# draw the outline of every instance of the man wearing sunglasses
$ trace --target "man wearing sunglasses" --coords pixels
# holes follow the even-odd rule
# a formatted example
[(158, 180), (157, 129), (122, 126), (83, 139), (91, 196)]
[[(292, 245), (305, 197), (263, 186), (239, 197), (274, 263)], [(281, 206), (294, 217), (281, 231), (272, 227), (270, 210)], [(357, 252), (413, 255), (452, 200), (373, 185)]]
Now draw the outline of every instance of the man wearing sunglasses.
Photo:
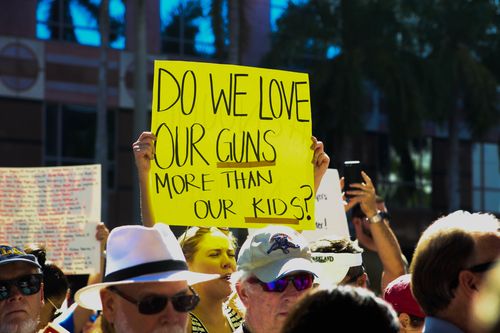
[(161, 332), (178, 333), (185, 333), (189, 312), (195, 308), (199, 301), (199, 297), (190, 285), (211, 280), (220, 277), (219, 275), (190, 272), (179, 244), (170, 229), (165, 224), (158, 224), (152, 228), (140, 226), (125, 226), (116, 228), (110, 233), (107, 244), (107, 261), (106, 272), (103, 283), (87, 286), (76, 293), (75, 298), (79, 305), (86, 308), (103, 311), (103, 315), (113, 327), (116, 333), (157, 333)]
[(237, 263), (240, 277), (236, 285), (237, 292), (246, 309), (245, 320), (243, 324), (235, 333), (274, 333), (280, 332), (286, 318), (291, 309), (295, 305), (302, 295), (312, 287), (316, 273), (316, 268), (312, 261), (306, 239), (296, 231), (287, 227), (270, 226), (262, 229), (249, 236), (242, 246)]
[(41, 309), (43, 305), (43, 287), (41, 269), (34, 255), (27, 254), (19, 248), (13, 247), (6, 245), (0, 245), (0, 333), (34, 333), (36, 331)]
[(417, 244), (410, 269), (412, 274), (411, 286), (413, 294), (426, 315), (423, 332), (428, 333), (442, 332), (449, 333), (471, 332), (471, 308), (473, 299), (477, 296), (486, 272), (492, 267), (500, 254), (500, 222), (493, 214), (470, 213), (463, 211), (457, 211), (439, 219), (426, 229)]

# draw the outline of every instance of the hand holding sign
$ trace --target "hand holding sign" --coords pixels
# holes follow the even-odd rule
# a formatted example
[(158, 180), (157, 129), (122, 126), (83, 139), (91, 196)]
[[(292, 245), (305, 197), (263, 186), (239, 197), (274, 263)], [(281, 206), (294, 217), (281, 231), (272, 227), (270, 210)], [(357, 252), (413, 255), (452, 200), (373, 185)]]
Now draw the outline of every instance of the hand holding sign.
[[(308, 148), (311, 135), (311, 117), (307, 74), (228, 65), (165, 61), (156, 61), (155, 68), (152, 125), (152, 134), (139, 140), (133, 147), (140, 173), (147, 169), (147, 157), (152, 155), (152, 141), (156, 137), (154, 144), (155, 153), (148, 184), (154, 210), (158, 221), (174, 225), (195, 225), (241, 227), (257, 227), (272, 223), (289, 225), (299, 229), (314, 228), (313, 181), (313, 168), (310, 163), (314, 156), (315, 168), (322, 170), (328, 160), (320, 142), (315, 142), (315, 155)], [(147, 145), (141, 146), (141, 141), (151, 140)]]
[(313, 160), (314, 168), (314, 185), (315, 193), (317, 193), (319, 187), (322, 179), (326, 172), (328, 168), (330, 160), (329, 156), (324, 152), (324, 144), (315, 137), (313, 135), (312, 139), (313, 143), (311, 147), (314, 151), (314, 156)]
[(140, 175), (148, 173), (151, 167), (151, 161), (154, 155), (154, 140), (156, 139), (155, 135), (150, 132), (144, 132), (143, 131), (136, 142), (134, 142), (132, 146), (135, 158), (136, 165)]

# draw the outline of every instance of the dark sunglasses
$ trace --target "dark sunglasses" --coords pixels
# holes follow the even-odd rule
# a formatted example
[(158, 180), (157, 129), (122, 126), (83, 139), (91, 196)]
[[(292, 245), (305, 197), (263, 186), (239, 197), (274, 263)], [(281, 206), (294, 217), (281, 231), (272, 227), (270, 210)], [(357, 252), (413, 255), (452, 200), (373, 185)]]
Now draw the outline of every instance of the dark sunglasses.
[(128, 301), (136, 305), (137, 305), (139, 313), (146, 315), (151, 315), (156, 314), (162, 311), (166, 308), (169, 299), (170, 299), (175, 310), (179, 312), (188, 312), (194, 309), (200, 300), (198, 294), (189, 285), (189, 289), (193, 293), (189, 295), (187, 294), (176, 295), (171, 297), (156, 295), (147, 296), (140, 300), (137, 300), (130, 296), (125, 294), (112, 285), (108, 289)]
[(251, 277), (248, 281), (251, 283), (257, 283), (261, 285), (264, 291), (269, 292), (283, 292), (287, 287), (290, 281), (292, 281), (294, 286), (298, 292), (312, 287), (314, 280), (314, 275), (310, 273), (300, 273), (294, 275), (286, 276), (276, 280), (267, 283), (261, 281), (255, 277)]
[(0, 301), (6, 300), (11, 294), (12, 286), (16, 286), (20, 293), (26, 296), (34, 295), (40, 291), (42, 280), (42, 274), (29, 274), (10, 280), (0, 280)]
[(467, 269), (468, 270), (474, 272), (485, 272), (491, 269), (497, 262), (498, 261), (492, 261), (488, 262), (475, 265)]

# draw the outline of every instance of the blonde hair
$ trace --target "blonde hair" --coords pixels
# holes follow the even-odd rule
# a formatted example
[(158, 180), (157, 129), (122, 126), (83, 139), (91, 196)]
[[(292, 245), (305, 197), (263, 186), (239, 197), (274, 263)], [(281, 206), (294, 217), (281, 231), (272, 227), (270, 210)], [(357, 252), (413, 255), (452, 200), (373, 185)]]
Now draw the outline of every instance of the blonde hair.
[(202, 241), (205, 235), (210, 234), (221, 233), (230, 241), (231, 245), (235, 248), (237, 247), (237, 243), (236, 239), (232, 233), (228, 228), (208, 227), (190, 227), (177, 239), (181, 247), (187, 262), (191, 262), (198, 248), (199, 243)]

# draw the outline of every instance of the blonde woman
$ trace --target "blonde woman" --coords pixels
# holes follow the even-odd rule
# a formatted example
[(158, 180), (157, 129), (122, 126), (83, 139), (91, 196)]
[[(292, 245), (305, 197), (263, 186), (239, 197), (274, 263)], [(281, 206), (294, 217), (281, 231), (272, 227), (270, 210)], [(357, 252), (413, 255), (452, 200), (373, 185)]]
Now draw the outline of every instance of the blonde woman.
[[(219, 228), (191, 227), (178, 239), (182, 247), (190, 271), (221, 274), (219, 279), (197, 284), (195, 288), (201, 299), (199, 305), (191, 312), (191, 332), (195, 333), (208, 332), (214, 332), (221, 333), (232, 332), (238, 328), (242, 320), (242, 314), (227, 302), (233, 291), (230, 281), (231, 274), (236, 271), (236, 261), (235, 254), (237, 245), (234, 237), (228, 229)], [(155, 221), (149, 194), (149, 173), (154, 153), (154, 142), (156, 138), (151, 132), (143, 132), (132, 146), (138, 172), (141, 195), (141, 209), (143, 224), (150, 227), (154, 225)], [(313, 137), (312, 149), (314, 150), (314, 159), (315, 189), (317, 189), (329, 163), (329, 157), (324, 151), (323, 144)]]

